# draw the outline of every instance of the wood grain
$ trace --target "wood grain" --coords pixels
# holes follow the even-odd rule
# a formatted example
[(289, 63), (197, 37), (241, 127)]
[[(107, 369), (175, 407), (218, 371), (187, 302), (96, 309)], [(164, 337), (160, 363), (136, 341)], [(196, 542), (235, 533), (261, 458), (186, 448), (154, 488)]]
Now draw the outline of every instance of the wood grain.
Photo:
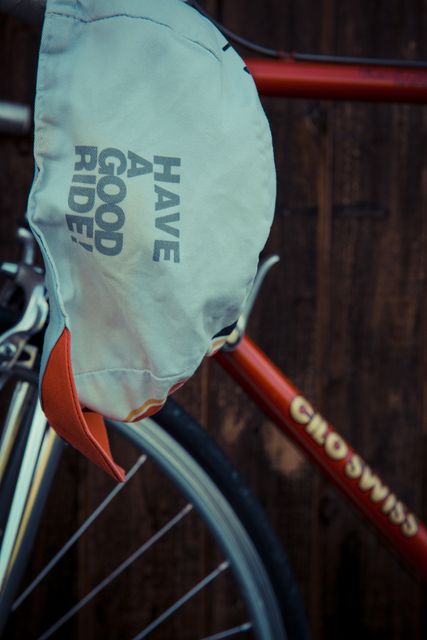
[[(271, 357), (422, 518), (427, 516), (427, 249), (427, 174), (426, 155), (427, 121), (425, 106), (361, 104), (268, 98), (263, 101), (272, 129), (278, 178), (276, 214), (266, 253), (278, 253), (282, 259), (267, 279), (251, 319), (250, 333)], [(214, 435), (245, 476), (265, 507), (292, 560), (316, 640), (350, 639), (395, 640), (427, 637), (426, 591), (415, 581), (341, 497), (272, 426), (212, 361), (204, 363), (195, 377), (175, 395)], [(265, 0), (261, 2), (206, 0), (202, 5), (229, 28), (258, 43), (290, 51), (398, 58), (427, 58), (427, 8), (425, 0), (338, 3), (334, 0)], [(147, 470), (147, 483), (131, 485), (128, 506), (105, 518), (95, 536), (77, 547), (59, 578), (18, 621), (13, 637), (27, 637), (36, 609), (48, 612), (50, 596), (65, 604), (72, 595), (84, 596), (101, 569), (105, 556), (112, 567), (151, 531), (146, 513), (156, 521), (170, 516), (165, 487), (153, 468)], [(141, 580), (147, 583), (160, 611), (172, 592), (180, 592), (211, 566), (209, 535), (189, 520), (182, 526), (176, 548), (165, 542), (158, 556), (182, 567), (201, 539), (200, 551), (187, 573), (176, 575), (176, 584), (167, 584), (162, 567), (156, 575), (134, 572), (113, 599), (109, 595), (60, 637), (80, 638), (113, 637), (108, 616), (126, 615), (139, 597), (143, 616), (150, 603), (141, 591)], [(31, 140), (0, 136), (0, 260), (18, 255), (12, 231), (25, 210), (27, 193), (33, 175)], [(0, 98), (31, 102), (33, 98), (38, 32), (0, 14)], [(59, 529), (64, 536), (107, 491), (110, 483), (82, 461), (69, 458), (61, 485), (56, 490), (60, 513), (38, 545), (30, 573), (51, 544), (49, 536)], [(219, 605), (214, 610), (211, 597), (201, 601), (196, 626), (210, 619), (221, 622), (221, 606), (232, 597), (228, 586), (218, 587)], [(73, 576), (74, 566), (88, 569), (79, 583)], [(185, 634), (178, 624), (173, 637), (182, 640)], [(138, 620), (129, 619), (129, 633), (137, 628)], [(103, 544), (107, 550), (101, 559), (97, 553)]]

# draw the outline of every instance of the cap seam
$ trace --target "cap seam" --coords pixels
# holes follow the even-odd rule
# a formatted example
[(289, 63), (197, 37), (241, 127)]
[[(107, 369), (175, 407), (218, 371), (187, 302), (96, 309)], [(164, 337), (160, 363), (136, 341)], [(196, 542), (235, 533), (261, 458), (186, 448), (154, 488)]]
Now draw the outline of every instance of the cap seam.
[[(90, 376), (102, 374), (126, 373), (137, 374), (148, 374), (153, 379), (159, 382), (166, 382), (173, 379), (180, 378), (191, 375), (195, 371), (193, 366), (183, 372), (179, 372), (162, 377), (157, 376), (148, 369), (128, 368), (123, 367), (99, 369), (87, 372), (76, 373), (74, 370), (73, 373), (75, 379)], [(199, 358), (196, 362), (200, 362)]]
[(89, 24), (121, 17), (146, 21), (161, 26), (169, 28), (177, 36), (183, 37), (184, 39), (197, 45), (209, 53), (219, 62), (221, 62), (221, 60), (215, 52), (203, 43), (178, 32), (172, 26), (145, 16), (138, 16), (126, 13), (118, 13), (103, 17), (86, 19), (55, 11), (49, 11), (48, 15), (67, 18), (83, 24)]
[[(42, 151), (45, 139), (45, 132), (46, 124), (44, 120), (45, 116), (46, 96), (49, 83), (47, 78), (49, 74), (47, 64), (47, 56), (52, 38), (52, 26), (51, 21), (46, 19), (43, 27), (42, 40), (39, 57), (39, 65), (37, 82), (39, 83), (39, 79), (44, 78), (38, 85), (36, 93), (35, 110), (39, 115), (35, 118), (35, 135), (39, 135), (39, 142), (34, 147), (35, 164), (37, 168), (37, 174), (31, 191), (28, 212), (30, 225), (33, 232), (37, 238), (43, 254), (49, 264), (52, 274), (52, 282), (55, 290), (56, 298), (59, 303), (59, 307), (64, 319), (67, 317), (62, 301), (60, 280), (56, 268), (55, 264), (47, 245), (44, 234), (38, 223), (35, 219), (35, 200), (36, 194), (40, 191), (42, 180), (42, 175), (44, 168), (44, 152)], [(40, 157), (43, 161), (39, 165)]]

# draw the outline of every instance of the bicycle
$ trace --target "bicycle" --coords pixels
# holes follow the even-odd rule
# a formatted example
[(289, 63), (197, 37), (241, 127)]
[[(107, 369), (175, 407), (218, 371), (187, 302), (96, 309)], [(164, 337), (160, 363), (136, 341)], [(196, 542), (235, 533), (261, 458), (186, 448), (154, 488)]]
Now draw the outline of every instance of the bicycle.
[[(283, 416), (286, 415), (289, 424), (289, 406), (291, 413), (291, 425), (295, 428), (294, 437), (302, 437), (303, 446), (321, 456), (322, 465), (328, 469), (332, 469), (332, 475), (339, 476), (337, 469), (345, 463), (350, 465), (353, 472), (352, 480), (364, 478), (364, 482), (369, 485), (373, 476), (368, 473), (362, 474), (363, 469), (360, 465), (360, 474), (352, 452), (347, 445), (339, 436), (329, 435), (334, 433), (312, 409), (310, 405), (294, 390), (288, 385), (279, 372), (268, 363), (260, 353), (247, 339), (243, 339), (238, 348), (232, 353), (219, 355), (219, 359), (239, 381), (243, 387), (251, 387), (257, 401), (262, 404), (268, 416), (272, 416), (283, 425)], [(119, 432), (128, 437), (134, 437), (136, 442), (140, 442), (140, 436), (145, 437), (144, 446), (151, 454), (166, 457), (164, 452), (173, 447), (174, 451), (181, 451), (175, 441), (172, 445), (169, 439), (170, 434), (179, 441), (183, 437), (182, 445), (190, 451), (190, 464), (196, 462), (202, 463), (201, 475), (204, 467), (210, 470), (208, 475), (217, 483), (221, 483), (223, 477), (230, 479), (234, 477), (234, 472), (229, 465), (215, 449), (213, 444), (208, 444), (204, 432), (200, 432), (193, 424), (191, 418), (171, 403), (158, 418), (161, 423), (154, 426), (152, 422), (148, 422), (144, 429), (115, 426)], [(413, 529), (419, 526), (410, 514), (405, 513), (405, 519), (401, 522), (391, 522), (390, 515), (396, 508), (396, 501), (391, 505), (390, 493), (384, 494), (384, 486), (376, 481), (372, 487), (358, 488), (362, 496), (359, 502), (362, 509), (374, 513), (379, 512), (384, 505), (389, 500), (385, 514), (379, 517), (384, 532), (396, 534), (395, 538), (400, 540), (399, 535), (406, 541), (405, 546), (409, 546), (414, 539), (419, 539), (416, 534), (421, 531), (421, 546), (424, 534), (421, 526), (416, 533)], [(3, 353), (4, 359), (8, 360), (9, 368), (8, 374), (18, 375), (24, 382), (19, 387), (14, 399), (11, 404), (9, 423), (13, 422), (17, 413), (31, 422), (43, 420), (40, 415), (34, 407), (34, 401), (27, 407), (27, 383), (34, 380), (35, 376), (31, 374), (31, 368), (36, 360), (35, 352), (30, 350), (26, 355), (26, 360), (17, 362), (13, 360), (10, 353)], [(243, 569), (238, 569), (238, 583), (242, 589), (251, 592), (252, 603), (248, 607), (253, 619), (253, 625), (258, 637), (266, 637), (279, 638), (281, 632), (280, 627), (264, 628), (264, 612), (257, 612), (255, 606), (260, 593), (269, 592), (268, 581), (274, 583), (274, 578), (270, 576), (264, 581), (260, 579), (260, 586), (255, 584), (248, 589), (251, 578)], [(237, 520), (244, 526), (228, 533), (229, 536), (239, 539), (239, 544), (234, 544), (236, 555), (247, 530), (249, 540), (258, 535), (251, 530), (250, 523), (264, 522), (263, 517), (249, 512), (246, 516), (239, 513)], [(246, 508), (241, 505), (236, 509), (237, 501), (248, 493), (239, 480), (230, 490), (220, 485), (220, 493), (230, 492), (228, 502), (235, 511), (240, 512)], [(273, 545), (271, 534), (266, 532), (267, 525), (262, 524), (262, 533), (258, 537), (268, 536), (261, 545), (261, 550), (258, 555), (261, 557), (261, 566), (267, 562), (270, 572), (276, 563), (278, 555), (268, 562), (265, 557), (266, 549)], [(31, 250), (29, 237), (23, 234), (23, 239), (26, 247), (21, 267), (29, 267)], [(416, 86), (411, 89), (417, 92), (421, 99), (425, 100), (425, 72), (421, 72), (416, 76), (423, 79), (424, 84), (412, 83)], [(259, 62), (247, 63), (255, 77), (261, 76), (267, 63)], [(262, 391), (260, 386), (261, 378), (257, 376), (256, 371), (267, 367), (271, 381), (265, 380), (266, 388)], [(369, 91), (369, 84), (370, 80), (375, 86), (375, 75), (370, 67), (371, 74), (365, 74), (364, 90)], [(2, 266), (11, 276), (17, 276), (19, 272), (19, 266), (16, 271), (14, 265)], [(238, 625), (227, 630), (235, 633), (249, 631), (248, 627)], [(8, 327), (15, 318), (15, 314), (9, 310), (5, 314), (6, 323)], [(17, 472), (13, 469), (8, 471), (8, 480), (10, 484), (14, 484), (14, 477)], [(54, 447), (51, 432), (45, 441), (44, 447)], [(8, 286), (4, 296), (12, 299), (15, 292)], [(415, 561), (419, 558), (425, 562), (425, 552), (422, 546), (419, 555), (415, 555)], [(271, 74), (277, 73), (279, 68), (277, 64), (271, 63)], [(254, 553), (247, 562), (248, 567), (255, 561), (257, 554)], [(273, 612), (270, 616), (268, 624), (274, 624), (275, 616), (273, 603)], [(39, 316), (43, 317), (43, 309), (40, 310), (35, 322), (42, 322)], [(202, 507), (207, 500), (206, 496), (198, 499)], [(226, 636), (216, 634), (210, 638), (229, 637), (230, 633)], [(220, 515), (216, 514), (212, 519), (211, 526), (215, 525), (215, 520)], [(391, 91), (392, 82), (388, 82), (386, 91)], [(198, 437), (203, 446), (193, 444)], [(280, 568), (279, 574), (282, 578), (286, 570)], [(223, 536), (223, 530), (216, 530), (216, 535)], [(55, 447), (61, 448), (63, 443), (56, 441)], [(371, 489), (372, 493), (364, 501), (363, 498)], [(54, 472), (50, 468), (45, 471), (48, 475)], [(278, 402), (277, 397), (283, 398), (283, 405)], [(325, 66), (325, 72), (330, 71), (331, 67)], [(37, 513), (41, 510), (37, 507), (32, 513)], [(233, 558), (233, 562), (240, 566), (237, 559)], [(326, 467), (328, 458), (333, 459)], [(34, 530), (34, 526), (30, 524), (29, 530)], [(182, 421), (185, 426), (184, 430), (180, 425)], [(275, 599), (273, 595), (270, 600), (274, 603)], [(252, 506), (252, 498), (247, 498)], [(224, 527), (228, 518), (224, 517)], [(40, 307), (44, 306), (40, 298)], [(166, 431), (162, 431), (162, 426), (166, 427)], [(224, 567), (221, 562), (217, 567)], [(213, 454), (206, 453), (212, 449)], [(28, 467), (24, 461), (23, 468)], [(394, 517), (398, 519), (402, 517), (398, 515)], [(185, 511), (184, 517), (190, 512)], [(185, 459), (185, 449), (182, 453)], [(168, 637), (183, 637), (174, 635)], [(320, 95), (324, 95), (322, 88)], [(375, 492), (375, 499), (371, 498)], [(268, 390), (267, 386), (274, 387)], [(194, 499), (197, 505), (197, 496)], [(36, 270), (33, 275), (38, 275)], [(297, 91), (302, 90), (298, 86)], [(138, 635), (134, 637), (145, 637)]]

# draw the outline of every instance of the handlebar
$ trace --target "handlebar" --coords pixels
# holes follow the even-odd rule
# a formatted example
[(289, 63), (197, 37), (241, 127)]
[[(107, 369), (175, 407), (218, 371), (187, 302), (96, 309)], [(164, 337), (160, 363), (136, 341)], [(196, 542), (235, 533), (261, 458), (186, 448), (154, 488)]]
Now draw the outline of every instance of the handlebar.
[(28, 134), (31, 128), (32, 116), (32, 112), (30, 107), (26, 105), (4, 101), (0, 101), (0, 133), (19, 134)]

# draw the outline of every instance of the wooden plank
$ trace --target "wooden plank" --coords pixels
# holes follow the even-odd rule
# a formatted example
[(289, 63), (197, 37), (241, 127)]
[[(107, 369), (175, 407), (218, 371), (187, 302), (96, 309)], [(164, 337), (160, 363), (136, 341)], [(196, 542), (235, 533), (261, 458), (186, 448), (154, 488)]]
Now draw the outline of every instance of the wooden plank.
[[(272, 127), (279, 180), (276, 217), (266, 252), (280, 252), (282, 259), (267, 280), (251, 320), (250, 333), (331, 420), (420, 514), (426, 516), (427, 460), (425, 449), (427, 390), (426, 222), (427, 182), (425, 164), (426, 119), (423, 107), (364, 105), (271, 99), (263, 101)], [(377, 638), (426, 637), (426, 592), (414, 583), (335, 492), (304, 461), (211, 362), (205, 362), (196, 376), (177, 395), (217, 438), (251, 482), (290, 552), (316, 638)], [(390, 57), (420, 58), (427, 56), (425, 1), (338, 2), (305, 0), (252, 2), (206, 0), (202, 5), (233, 30), (254, 41), (285, 50)], [(83, 596), (101, 570), (98, 546), (105, 542), (111, 567), (131, 546), (121, 547), (124, 538), (135, 542), (151, 530), (145, 513), (157, 520), (168, 513), (163, 482), (150, 471), (145, 484), (129, 488), (130, 502), (106, 519), (95, 537), (83, 543), (65, 566), (55, 595), (65, 603), (70, 588)], [(141, 584), (146, 580), (160, 608), (174, 589), (177, 593), (210, 566), (209, 537), (190, 521), (183, 526), (175, 547), (166, 544), (158, 556), (182, 563), (202, 538), (201, 550), (192, 566), (166, 590), (164, 572), (132, 574), (115, 599), (108, 599), (64, 633), (107, 637), (119, 610), (126, 615), (136, 600), (146, 607)], [(24, 210), (33, 172), (31, 140), (0, 136), (0, 260), (18, 255), (10, 233)], [(38, 31), (0, 17), (0, 97), (25, 101), (32, 101)], [(49, 532), (72, 530), (72, 515), (79, 519), (104, 495), (109, 481), (82, 462), (66, 466), (64, 484), (58, 484), (57, 492), (68, 491), (60, 519), (51, 524), (33, 562), (49, 547)], [(207, 596), (200, 604), (198, 624), (206, 620), (221, 621), (229, 587), (218, 587), (219, 609), (215, 609)], [(19, 622), (17, 637), (24, 637), (37, 609), (47, 611), (51, 602), (45, 593)], [(88, 571), (78, 584), (70, 574), (74, 566), (85, 566)], [(174, 636), (182, 640), (178, 624)]]
[[(390, 140), (391, 121), (386, 107), (375, 107), (305, 103), (306, 118), (304, 123), (298, 105), (283, 105), (277, 100), (269, 113), (272, 121), (278, 168), (289, 180), (279, 184), (277, 213), (270, 246), (279, 247), (292, 264), (281, 281), (304, 293), (307, 305), (300, 318), (292, 299), (272, 278), (266, 285), (250, 330), (305, 391), (368, 456), (375, 461), (385, 435), (366, 428), (372, 411), (374, 425), (390, 396), (403, 393), (395, 376), (391, 392), (379, 373), (371, 386), (367, 366), (358, 362), (377, 360), (382, 356), (372, 354), (372, 338), (359, 326), (379, 295), (398, 297), (396, 308), (407, 308), (408, 299), (396, 292), (396, 282), (391, 282), (380, 292), (372, 289), (379, 271), (387, 282), (391, 263), (402, 279), (407, 277), (391, 242), (382, 239), (391, 198), (389, 183), (399, 189), (402, 203), (410, 197), (386, 163), (422, 124), (414, 122), (414, 131), (405, 130), (400, 140)], [(260, 417), (231, 386), (221, 380), (216, 383), (217, 402), (211, 407), (210, 429), (219, 415), (226, 427), (220, 434), (223, 444), (248, 474), (267, 507), (272, 507), (273, 521), (299, 532), (298, 536), (283, 534), (299, 576), (303, 574), (303, 589), (316, 637), (339, 637), (339, 631), (352, 615), (351, 637), (360, 637), (386, 627), (390, 636), (400, 638), (404, 625), (418, 635), (421, 615), (415, 603), (422, 598), (419, 590), (401, 571), (376, 540), (330, 488), (304, 473), (302, 484), (310, 488), (304, 514), (298, 515), (297, 501), (283, 482), (278, 493), (261, 472), (267, 462), (259, 431)], [(284, 31), (283, 18), (306, 50), (330, 53), (335, 49), (339, 54), (398, 55), (396, 33), (400, 20), (410, 17), (396, 2), (381, 8), (393, 16), (382, 25), (382, 11), (372, 11), (368, 30), (363, 19), (368, 6), (340, 5), (333, 18), (333, 7), (322, 2), (322, 18), (335, 24), (333, 33), (324, 31), (321, 43), (303, 29), (313, 6), (285, 3), (274, 7), (271, 28), (265, 25), (271, 4), (244, 6), (234, 3), (223, 12), (227, 26), (247, 37), (285, 49), (277, 34)], [(406, 358), (405, 376), (415, 364), (414, 323), (400, 317), (399, 328), (410, 350), (405, 357), (404, 343), (395, 348), (399, 358)], [(412, 266), (420, 281), (413, 291), (414, 300), (421, 300), (425, 266), (422, 257)], [(392, 445), (393, 461), (384, 468), (392, 468), (394, 481), (404, 490), (398, 463), (399, 447)], [(383, 608), (375, 611), (375, 595), (382, 584), (388, 584)], [(277, 472), (277, 445), (267, 443), (272, 468)], [(291, 226), (282, 214), (305, 216), (304, 224)], [(401, 237), (406, 215), (401, 208), (394, 238)], [(311, 143), (300, 133), (302, 122), (315, 132)], [(384, 335), (387, 314), (375, 325), (379, 335)], [(394, 438), (402, 444), (404, 424), (394, 429)], [(300, 244), (302, 234), (317, 240), (317, 251), (314, 243)], [(416, 368), (407, 380), (408, 388), (415, 383)], [(417, 486), (414, 472), (408, 477), (408, 486)], [(406, 236), (406, 252), (412, 253), (412, 240)], [(384, 427), (390, 429), (390, 418), (385, 410)], [(419, 175), (420, 167), (410, 167), (410, 175)], [(281, 109), (280, 125), (276, 129), (275, 117)], [(391, 617), (387, 601), (396, 605)], [(311, 270), (313, 277), (304, 278), (305, 269)], [(301, 502), (307, 494), (295, 490)], [(411, 418), (415, 430), (420, 416)], [(384, 266), (384, 251), (389, 257), (389, 265)], [(416, 453), (410, 445), (409, 461)], [(419, 311), (409, 311), (414, 320)], [(377, 243), (385, 243), (380, 254)], [(417, 242), (424, 247), (424, 235)], [(297, 329), (293, 335), (291, 317)], [(377, 393), (385, 399), (379, 405)], [(286, 159), (286, 146), (292, 151)], [(309, 530), (311, 543), (305, 542)], [(403, 607), (406, 613), (397, 620)], [(367, 292), (359, 293), (361, 285)]]
[[(263, 100), (272, 128), (279, 179), (275, 220), (266, 253), (278, 253), (282, 258), (266, 282), (250, 323), (250, 333), (305, 391), (314, 396), (316, 384), (314, 350), (309, 346), (315, 343), (316, 321), (313, 311), (316, 304), (316, 272), (318, 152), (322, 137), (321, 127), (317, 126), (317, 107), (314, 113), (305, 101)], [(318, 480), (299, 455), (286, 441), (277, 437), (269, 423), (254, 409), (241, 392), (237, 393), (230, 384), (218, 376), (214, 390), (217, 401), (212, 407), (209, 425), (255, 489), (287, 547), (313, 621), (319, 609), (319, 591), (316, 576), (317, 559), (313, 554), (312, 540), (306, 535), (306, 531), (315, 531), (317, 521), (313, 504)], [(302, 39), (313, 37), (319, 42), (319, 35), (311, 22), (307, 22), (306, 30), (297, 28), (310, 6), (306, 3), (264, 3), (260, 5), (235, 2), (223, 8), (224, 23), (231, 29), (255, 42), (284, 49), (297, 49), (304, 45), (297, 42), (296, 36)], [(308, 567), (311, 581), (306, 580)], [(222, 420), (222, 427), (214, 426)]]
[[(414, 331), (414, 324), (425, 278), (425, 257), (415, 248), (425, 242), (425, 236), (420, 235), (421, 212), (408, 190), (405, 175), (415, 176), (421, 173), (415, 153), (408, 155), (408, 142), (421, 130), (416, 107), (353, 106), (337, 105), (335, 109), (335, 165), (334, 178), (336, 187), (333, 252), (334, 287), (330, 306), (334, 310), (329, 342), (330, 389), (324, 411), (338, 424), (342, 424), (350, 440), (363, 451), (369, 461), (374, 461), (389, 483), (396, 485), (411, 504), (423, 507), (417, 491), (417, 427), (420, 423)], [(372, 633), (378, 633), (380, 617), (390, 619), (389, 636), (399, 638), (410, 627), (415, 637), (420, 637), (421, 610), (414, 605), (409, 615), (408, 602), (417, 602), (421, 596), (420, 590), (386, 553), (375, 538), (353, 523), (350, 515), (340, 513), (340, 534), (336, 533), (336, 521), (327, 527), (334, 530), (329, 543), (321, 547), (325, 563), (325, 592), (330, 596), (325, 599), (326, 638), (344, 623), (352, 601), (357, 603), (352, 634), (357, 638), (372, 626)], [(343, 613), (339, 614), (336, 600), (330, 595), (333, 584), (329, 563), (336, 574), (345, 571), (356, 576), (346, 604), (340, 590)], [(388, 585), (382, 607), (374, 604), (374, 593), (384, 592), (384, 585)], [(334, 554), (328, 548), (330, 543), (341, 546), (340, 554)], [(327, 490), (324, 497), (330, 505), (336, 502)], [(351, 540), (351, 563), (346, 550)], [(347, 33), (346, 43), (351, 48), (352, 38)], [(374, 23), (380, 34), (382, 24)], [(402, 433), (406, 445), (402, 449)], [(396, 13), (397, 5), (390, 9)]]

